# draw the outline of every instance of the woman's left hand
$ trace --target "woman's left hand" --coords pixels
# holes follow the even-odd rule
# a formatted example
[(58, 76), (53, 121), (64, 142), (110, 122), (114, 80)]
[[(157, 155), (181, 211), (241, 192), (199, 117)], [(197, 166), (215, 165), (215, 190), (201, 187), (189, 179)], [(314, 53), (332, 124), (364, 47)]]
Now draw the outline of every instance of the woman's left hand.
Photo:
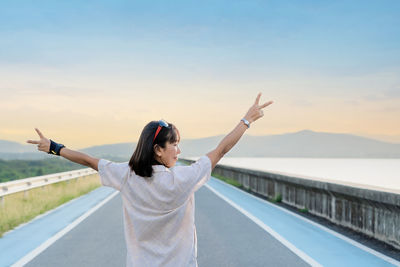
[(273, 101), (269, 101), (261, 105), (259, 103), (261, 95), (261, 93), (259, 93), (256, 98), (255, 102), (254, 103), (250, 108), (244, 118), (251, 123), (255, 121), (264, 116), (263, 109), (273, 103)]

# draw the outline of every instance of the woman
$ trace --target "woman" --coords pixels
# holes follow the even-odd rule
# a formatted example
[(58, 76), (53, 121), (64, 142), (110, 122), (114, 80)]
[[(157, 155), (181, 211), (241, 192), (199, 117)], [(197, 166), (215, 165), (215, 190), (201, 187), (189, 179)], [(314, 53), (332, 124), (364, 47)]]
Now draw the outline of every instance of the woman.
[(211, 172), (218, 162), (238, 141), (250, 124), (263, 116), (263, 109), (274, 102), (270, 101), (259, 106), (260, 92), (254, 103), (243, 118), (237, 125), (219, 144), (216, 148), (189, 166), (175, 166), (180, 150), (178, 146), (180, 139), (179, 133), (176, 127), (163, 121), (152, 121), (144, 127), (135, 150), (129, 162), (121, 163), (115, 163), (104, 159), (100, 159), (69, 149), (64, 146), (46, 138), (39, 130), (35, 129), (40, 137), (39, 141), (28, 140), (27, 143), (38, 144), (38, 150), (61, 156), (69, 160), (92, 168), (99, 172), (100, 178), (103, 185), (112, 187), (120, 191), (123, 201), (123, 208), (125, 235), (127, 250), (127, 266), (165, 266), (178, 267), (197, 266), (197, 246), (196, 231), (194, 223), (194, 192), (210, 179)]

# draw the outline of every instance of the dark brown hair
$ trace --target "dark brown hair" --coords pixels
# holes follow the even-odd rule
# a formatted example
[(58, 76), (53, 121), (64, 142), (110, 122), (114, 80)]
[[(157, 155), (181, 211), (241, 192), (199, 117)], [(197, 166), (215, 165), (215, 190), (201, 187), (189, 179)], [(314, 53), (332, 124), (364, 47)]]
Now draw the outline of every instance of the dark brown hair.
[(129, 162), (129, 165), (132, 171), (133, 171), (138, 175), (144, 177), (151, 177), (153, 173), (153, 170), (152, 166), (162, 164), (155, 160), (154, 155), (154, 146), (158, 145), (163, 148), (165, 148), (167, 142), (171, 143), (180, 142), (180, 137), (179, 132), (176, 127), (172, 124), (168, 123), (170, 125), (167, 127), (162, 127), (156, 138), (153, 144), (153, 139), (155, 135), (157, 129), (159, 125), (159, 121), (151, 121), (143, 129), (139, 139), (138, 143), (134, 152)]

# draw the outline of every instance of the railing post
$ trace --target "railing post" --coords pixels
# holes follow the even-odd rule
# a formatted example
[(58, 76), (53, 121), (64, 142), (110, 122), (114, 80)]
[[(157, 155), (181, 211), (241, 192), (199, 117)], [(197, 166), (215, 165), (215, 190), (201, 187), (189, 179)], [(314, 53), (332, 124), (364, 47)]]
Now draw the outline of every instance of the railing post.
[(0, 196), (0, 207), (3, 208), (4, 206), (5, 200), (5, 196)]
[(26, 199), (29, 195), (29, 189), (25, 190), (24, 191), (24, 199)]

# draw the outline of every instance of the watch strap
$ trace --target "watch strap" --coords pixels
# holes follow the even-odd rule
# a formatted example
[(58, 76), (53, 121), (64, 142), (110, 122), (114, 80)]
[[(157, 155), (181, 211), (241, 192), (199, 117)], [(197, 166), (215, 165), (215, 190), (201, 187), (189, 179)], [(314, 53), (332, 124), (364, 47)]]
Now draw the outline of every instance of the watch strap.
[(245, 125), (249, 128), (250, 128), (250, 124), (249, 121), (244, 118), (242, 118), (241, 121), (243, 121)]
[(49, 150), (48, 154), (52, 154), (60, 156), (60, 153), (61, 149), (65, 147), (63, 144), (59, 144), (50, 139), (50, 152)]

